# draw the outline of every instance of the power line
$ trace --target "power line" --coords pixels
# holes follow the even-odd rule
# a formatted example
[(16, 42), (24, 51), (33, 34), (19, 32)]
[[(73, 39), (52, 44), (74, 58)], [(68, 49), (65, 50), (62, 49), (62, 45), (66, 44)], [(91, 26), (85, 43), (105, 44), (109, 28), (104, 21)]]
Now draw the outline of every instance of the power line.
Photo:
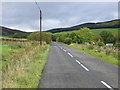
[(34, 0), (36, 5), (40, 11), (41, 11), (41, 10), (37, 2), (35, 1), (37, 0)]
[(42, 12), (39, 6), (38, 7), (38, 3), (34, 0), (36, 5), (38, 8), (40, 12), (40, 24), (39, 22), (40, 26), (40, 45), (42, 45)]

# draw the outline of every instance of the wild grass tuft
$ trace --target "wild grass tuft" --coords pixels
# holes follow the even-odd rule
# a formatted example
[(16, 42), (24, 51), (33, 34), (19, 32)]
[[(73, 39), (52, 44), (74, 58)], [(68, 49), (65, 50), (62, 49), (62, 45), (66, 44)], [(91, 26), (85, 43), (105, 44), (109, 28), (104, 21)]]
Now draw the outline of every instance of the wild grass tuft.
[[(3, 73), (2, 80), (3, 86), (1, 87), (6, 88), (37, 88), (39, 81), (40, 80), (43, 68), (46, 62), (47, 55), (49, 50), (49, 45), (45, 44), (41, 46), (40, 47), (39, 43), (35, 42), (26, 42), (24, 43), (19, 43), (11, 44), (7, 43), (8, 47), (12, 48), (11, 50), (10, 48), (8, 55), (10, 56), (4, 56), (4, 58), (2, 58), (3, 62), (2, 60)], [(4, 59), (5, 57), (5, 61)], [(6, 61), (7, 59), (7, 63)], [(17, 44), (19, 45), (16, 45)]]

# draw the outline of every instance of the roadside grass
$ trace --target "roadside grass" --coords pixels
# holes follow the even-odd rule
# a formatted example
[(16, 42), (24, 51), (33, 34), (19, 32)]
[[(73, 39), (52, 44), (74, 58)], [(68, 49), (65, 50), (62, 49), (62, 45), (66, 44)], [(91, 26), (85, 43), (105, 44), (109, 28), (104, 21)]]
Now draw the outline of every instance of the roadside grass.
[(112, 32), (113, 35), (117, 35), (118, 34), (118, 30), (119, 32), (120, 30), (119, 28), (111, 28), (109, 29), (92, 29), (92, 31), (95, 35), (99, 35), (102, 31), (108, 31)]
[[(26, 42), (22, 43), (3, 43), (2, 47), (3, 51), (5, 54), (4, 58), (2, 58), (2, 87), (5, 88), (37, 88), (39, 83), (40, 78), (41, 80), (42, 71), (46, 62), (47, 57), (49, 49), (49, 45), (45, 44), (41, 46), (40, 46), (38, 42)], [(10, 51), (12, 50), (12, 52)], [(11, 48), (12, 46), (12, 49)]]
[(84, 53), (94, 56), (99, 59), (112, 64), (120, 66), (120, 61), (119, 63), (118, 57), (114, 57), (111, 55), (106, 55), (105, 51), (99, 51), (99, 48), (98, 50), (92, 49), (91, 50), (87, 48), (87, 45), (86, 45), (73, 44), (69, 45), (66, 46), (68, 46), (78, 50)]
[(0, 89), (2, 89), (2, 43), (0, 43)]
[(0, 51), (2, 58), (2, 71), (5, 71), (7, 64), (9, 64), (10, 63), (12, 58), (14, 57), (14, 58), (18, 57), (15, 55), (22, 53), (22, 48), (23, 44), (21, 43), (16, 43), (12, 42), (14, 43), (2, 43), (0, 47), (1, 47), (2, 50)]

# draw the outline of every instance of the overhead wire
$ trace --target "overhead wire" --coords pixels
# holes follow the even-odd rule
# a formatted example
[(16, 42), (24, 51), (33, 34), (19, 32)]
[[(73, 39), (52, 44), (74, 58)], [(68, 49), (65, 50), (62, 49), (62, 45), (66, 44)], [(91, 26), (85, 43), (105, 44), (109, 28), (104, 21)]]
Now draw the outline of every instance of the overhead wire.
[(37, 0), (34, 0), (36, 5), (40, 11), (41, 11), (41, 10), (37, 2), (35, 1)]

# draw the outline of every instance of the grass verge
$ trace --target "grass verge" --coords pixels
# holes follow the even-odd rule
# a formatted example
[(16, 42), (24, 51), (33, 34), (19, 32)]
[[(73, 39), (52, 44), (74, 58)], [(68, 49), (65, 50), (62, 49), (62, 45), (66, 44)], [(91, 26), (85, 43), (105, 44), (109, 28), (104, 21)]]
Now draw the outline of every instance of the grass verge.
[[(41, 46), (36, 42), (25, 42), (23, 43), (11, 43), (13, 44), (8, 43), (4, 43), (3, 45), (3, 52), (6, 52), (8, 49), (8, 53), (4, 54), (4, 58), (2, 58), (2, 76), (2, 87), (5, 88), (37, 88), (37, 87), (39, 83), (40, 78), (41, 80), (42, 71), (46, 62), (47, 57), (49, 49), (49, 45), (45, 44)], [(5, 44), (6, 47), (4, 47)], [(7, 46), (7, 50), (6, 48)]]
[(105, 52), (101, 52), (103, 51), (99, 52), (97, 51), (93, 49), (94, 50), (90, 50), (84, 45), (80, 45), (76, 44), (78, 45), (75, 44), (73, 45), (66, 45), (68, 46), (78, 50), (85, 53), (93, 56), (99, 59), (112, 64), (120, 66), (120, 62), (119, 62), (118, 58), (116, 58), (110, 55), (106, 55)]

